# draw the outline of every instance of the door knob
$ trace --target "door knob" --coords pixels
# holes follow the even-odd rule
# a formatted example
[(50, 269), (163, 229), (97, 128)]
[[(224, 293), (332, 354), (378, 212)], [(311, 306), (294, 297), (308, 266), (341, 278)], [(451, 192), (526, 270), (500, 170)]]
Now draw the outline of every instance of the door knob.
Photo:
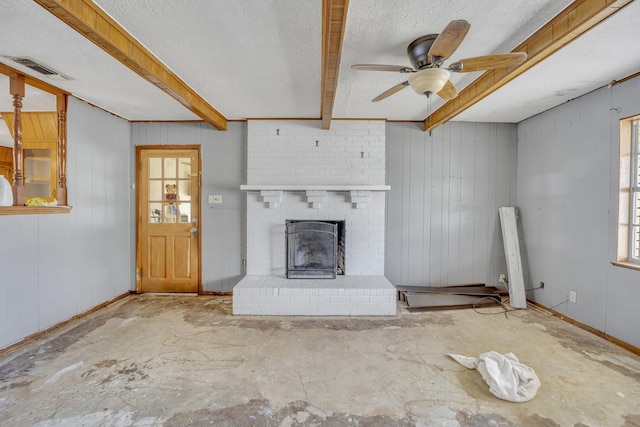
[(196, 227), (192, 227), (189, 231), (192, 233), (196, 233), (197, 232), (197, 228)]

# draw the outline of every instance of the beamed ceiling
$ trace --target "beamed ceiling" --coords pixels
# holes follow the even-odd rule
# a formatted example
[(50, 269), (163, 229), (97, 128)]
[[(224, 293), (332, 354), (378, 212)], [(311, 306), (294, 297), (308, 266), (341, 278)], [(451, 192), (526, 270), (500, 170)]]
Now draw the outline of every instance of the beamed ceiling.
[[(223, 131), (228, 121), (261, 118), (320, 120), (323, 128), (329, 128), (333, 119), (379, 119), (420, 122), (426, 131), (448, 121), (517, 122), (610, 83), (640, 72), (640, 1), (501, 0), (487, 1), (459, 0), (435, 1), (415, 0), (144, 0), (4, 0), (0, 6), (0, 64), (42, 81), (130, 121), (171, 121), (202, 120)], [(472, 24), (467, 35), (443, 66), (464, 58), (511, 52), (526, 52), (529, 58), (521, 65), (484, 72), (452, 73), (451, 79), (460, 94), (447, 102), (434, 95), (429, 101), (408, 87), (381, 101), (371, 102), (375, 96), (406, 80), (407, 74), (353, 70), (352, 64), (384, 64), (410, 66), (406, 51), (408, 43), (422, 35), (439, 33), (453, 19), (463, 19)], [(12, 60), (16, 57), (28, 57), (70, 78), (55, 81)], [(25, 110), (45, 110), (54, 104), (42, 90), (31, 89), (25, 99)], [(6, 78), (1, 79), (6, 95), (0, 98), (0, 111), (12, 111)]]

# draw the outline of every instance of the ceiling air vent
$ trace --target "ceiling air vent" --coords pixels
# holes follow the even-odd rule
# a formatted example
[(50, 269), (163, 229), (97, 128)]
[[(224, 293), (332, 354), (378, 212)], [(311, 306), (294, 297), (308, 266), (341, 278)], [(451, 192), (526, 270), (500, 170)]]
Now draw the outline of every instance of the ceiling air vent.
[(13, 57), (12, 60), (24, 66), (55, 80), (70, 80), (70, 78), (44, 65), (39, 63), (28, 57)]

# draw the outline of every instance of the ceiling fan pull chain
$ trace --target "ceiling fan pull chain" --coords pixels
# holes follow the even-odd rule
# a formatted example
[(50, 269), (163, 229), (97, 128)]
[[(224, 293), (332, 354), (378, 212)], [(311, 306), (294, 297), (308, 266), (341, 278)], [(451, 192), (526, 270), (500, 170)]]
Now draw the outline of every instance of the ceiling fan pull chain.
[[(431, 120), (431, 100), (430, 93), (427, 92), (426, 94), (427, 100), (427, 120), (430, 124)], [(429, 136), (431, 136), (431, 130), (429, 130)]]

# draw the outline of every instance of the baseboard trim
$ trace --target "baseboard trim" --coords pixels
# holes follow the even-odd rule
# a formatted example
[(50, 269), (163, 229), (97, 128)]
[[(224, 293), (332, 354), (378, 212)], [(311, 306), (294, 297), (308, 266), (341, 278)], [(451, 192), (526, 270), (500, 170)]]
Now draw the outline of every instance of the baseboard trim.
[(635, 354), (640, 355), (640, 348), (632, 345), (608, 334), (583, 323), (554, 310), (528, 298), (527, 299), (528, 303), (558, 318), (604, 339)]
[(34, 333), (7, 347), (0, 349), (0, 356), (28, 343), (42, 336), (66, 325), (72, 322), (95, 312), (128, 296), (135, 293), (135, 291), (129, 291), (111, 299), (72, 317), (66, 320), (56, 324), (46, 329)]
[(231, 291), (203, 291), (199, 293), (199, 295), (204, 296), (232, 296), (233, 292)]

